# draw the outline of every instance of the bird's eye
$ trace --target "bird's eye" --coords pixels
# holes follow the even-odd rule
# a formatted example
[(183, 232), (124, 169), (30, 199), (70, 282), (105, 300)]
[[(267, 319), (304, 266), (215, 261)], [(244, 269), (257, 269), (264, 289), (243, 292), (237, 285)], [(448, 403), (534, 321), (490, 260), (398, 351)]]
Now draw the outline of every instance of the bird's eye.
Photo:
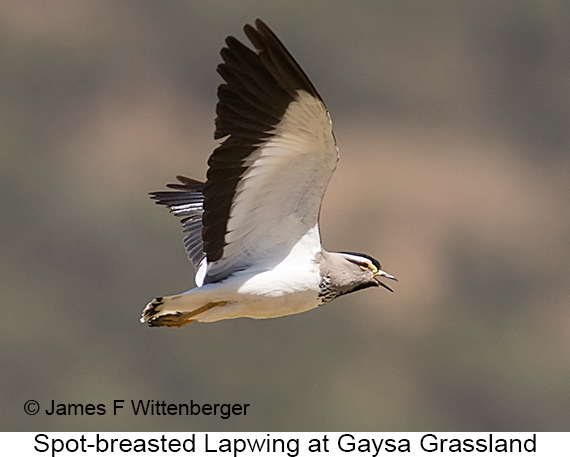
[(360, 263), (359, 265), (362, 270), (364, 271), (369, 270), (374, 274), (378, 273), (379, 270), (378, 269), (374, 264), (370, 263)]
[(369, 270), (374, 274), (375, 274), (379, 271), (377, 267), (374, 265), (370, 263), (360, 263), (359, 265), (362, 270), (365, 271)]

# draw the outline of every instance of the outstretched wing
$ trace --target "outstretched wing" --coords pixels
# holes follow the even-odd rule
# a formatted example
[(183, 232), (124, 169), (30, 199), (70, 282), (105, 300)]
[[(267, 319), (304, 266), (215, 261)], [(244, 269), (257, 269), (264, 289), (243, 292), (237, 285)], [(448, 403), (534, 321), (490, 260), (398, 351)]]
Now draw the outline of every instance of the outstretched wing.
[[(182, 176), (176, 176), (181, 184), (169, 184), (166, 186), (176, 191), (158, 191), (150, 193), (152, 199), (156, 200), (157, 204), (167, 206), (171, 213), (180, 218), (183, 226), (183, 231), (186, 235), (184, 239), (184, 245), (189, 258), (196, 270), (200, 268), (201, 264), (205, 258), (205, 254), (203, 248), (202, 233), (203, 227), (202, 222), (204, 197), (202, 191), (204, 183)], [(196, 278), (197, 286), (201, 281), (197, 273)]]
[(221, 53), (223, 60), (217, 70), (226, 82), (219, 86), (215, 138), (226, 138), (210, 157), (207, 181), (204, 186), (203, 247), (208, 262), (205, 283), (218, 281), (238, 270), (257, 265), (278, 264), (302, 239), (307, 251), (315, 253), (321, 249), (318, 222), (320, 207), (326, 187), (336, 167), (338, 155), (328, 111), (312, 83), (277, 37), (261, 20), (257, 19), (254, 27), (246, 24), (244, 31), (254, 46), (255, 52), (233, 37), (228, 37)]

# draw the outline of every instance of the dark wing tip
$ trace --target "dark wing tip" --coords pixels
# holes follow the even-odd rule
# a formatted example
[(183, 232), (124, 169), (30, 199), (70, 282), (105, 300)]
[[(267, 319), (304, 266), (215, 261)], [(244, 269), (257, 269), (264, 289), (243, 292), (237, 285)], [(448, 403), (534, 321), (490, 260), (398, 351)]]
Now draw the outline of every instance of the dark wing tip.
[(255, 21), (255, 25), (256, 25), (258, 29), (264, 28), (268, 30), (269, 30), (269, 28), (264, 21), (260, 18), (256, 18)]
[(177, 175), (176, 178), (181, 184), (176, 183), (174, 184), (168, 184), (165, 186), (171, 189), (189, 191), (201, 191), (204, 185), (204, 183), (200, 181), (180, 175)]
[(255, 48), (266, 66), (285, 89), (297, 90), (301, 89), (309, 93), (322, 101), (322, 98), (317, 91), (315, 87), (298, 63), (282, 42), (266, 23), (259, 18), (255, 19), (255, 27), (249, 24), (244, 25), (244, 32)]

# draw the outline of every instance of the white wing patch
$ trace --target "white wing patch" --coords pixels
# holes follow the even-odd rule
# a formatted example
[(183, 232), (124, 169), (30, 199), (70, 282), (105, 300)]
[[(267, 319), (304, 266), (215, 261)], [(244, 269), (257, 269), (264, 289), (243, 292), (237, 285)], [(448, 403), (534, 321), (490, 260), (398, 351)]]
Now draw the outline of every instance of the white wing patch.
[(201, 261), (199, 265), (196, 270), (195, 279), (195, 283), (197, 287), (200, 287), (204, 284), (204, 280), (206, 276), (208, 268), (208, 264), (205, 256)]
[(299, 91), (295, 101), (290, 103), (281, 121), (276, 127), (271, 138), (250, 155), (244, 164), (248, 167), (238, 184), (230, 213), (225, 240), (227, 244), (221, 259), (208, 265), (207, 277), (223, 277), (226, 272), (255, 264), (266, 265), (268, 261), (277, 262), (284, 259), (299, 240), (313, 228), (318, 227), (312, 239), (312, 251), (318, 252), (321, 248), (318, 226), (319, 211), (324, 193), (338, 161), (338, 153), (332, 132), (330, 116), (321, 101), (304, 91)]

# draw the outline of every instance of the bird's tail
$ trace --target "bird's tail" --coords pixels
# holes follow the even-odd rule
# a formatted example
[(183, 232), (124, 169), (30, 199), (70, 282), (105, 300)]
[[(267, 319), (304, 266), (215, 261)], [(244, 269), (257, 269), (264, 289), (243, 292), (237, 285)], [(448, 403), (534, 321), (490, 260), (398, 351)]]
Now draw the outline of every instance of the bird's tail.
[(222, 306), (228, 303), (223, 301), (213, 302), (209, 302), (204, 305), (203, 301), (199, 304), (194, 304), (196, 296), (193, 294), (182, 294), (155, 298), (144, 308), (140, 321), (151, 326), (181, 327), (190, 323), (200, 320), (199, 315), (217, 306)]

